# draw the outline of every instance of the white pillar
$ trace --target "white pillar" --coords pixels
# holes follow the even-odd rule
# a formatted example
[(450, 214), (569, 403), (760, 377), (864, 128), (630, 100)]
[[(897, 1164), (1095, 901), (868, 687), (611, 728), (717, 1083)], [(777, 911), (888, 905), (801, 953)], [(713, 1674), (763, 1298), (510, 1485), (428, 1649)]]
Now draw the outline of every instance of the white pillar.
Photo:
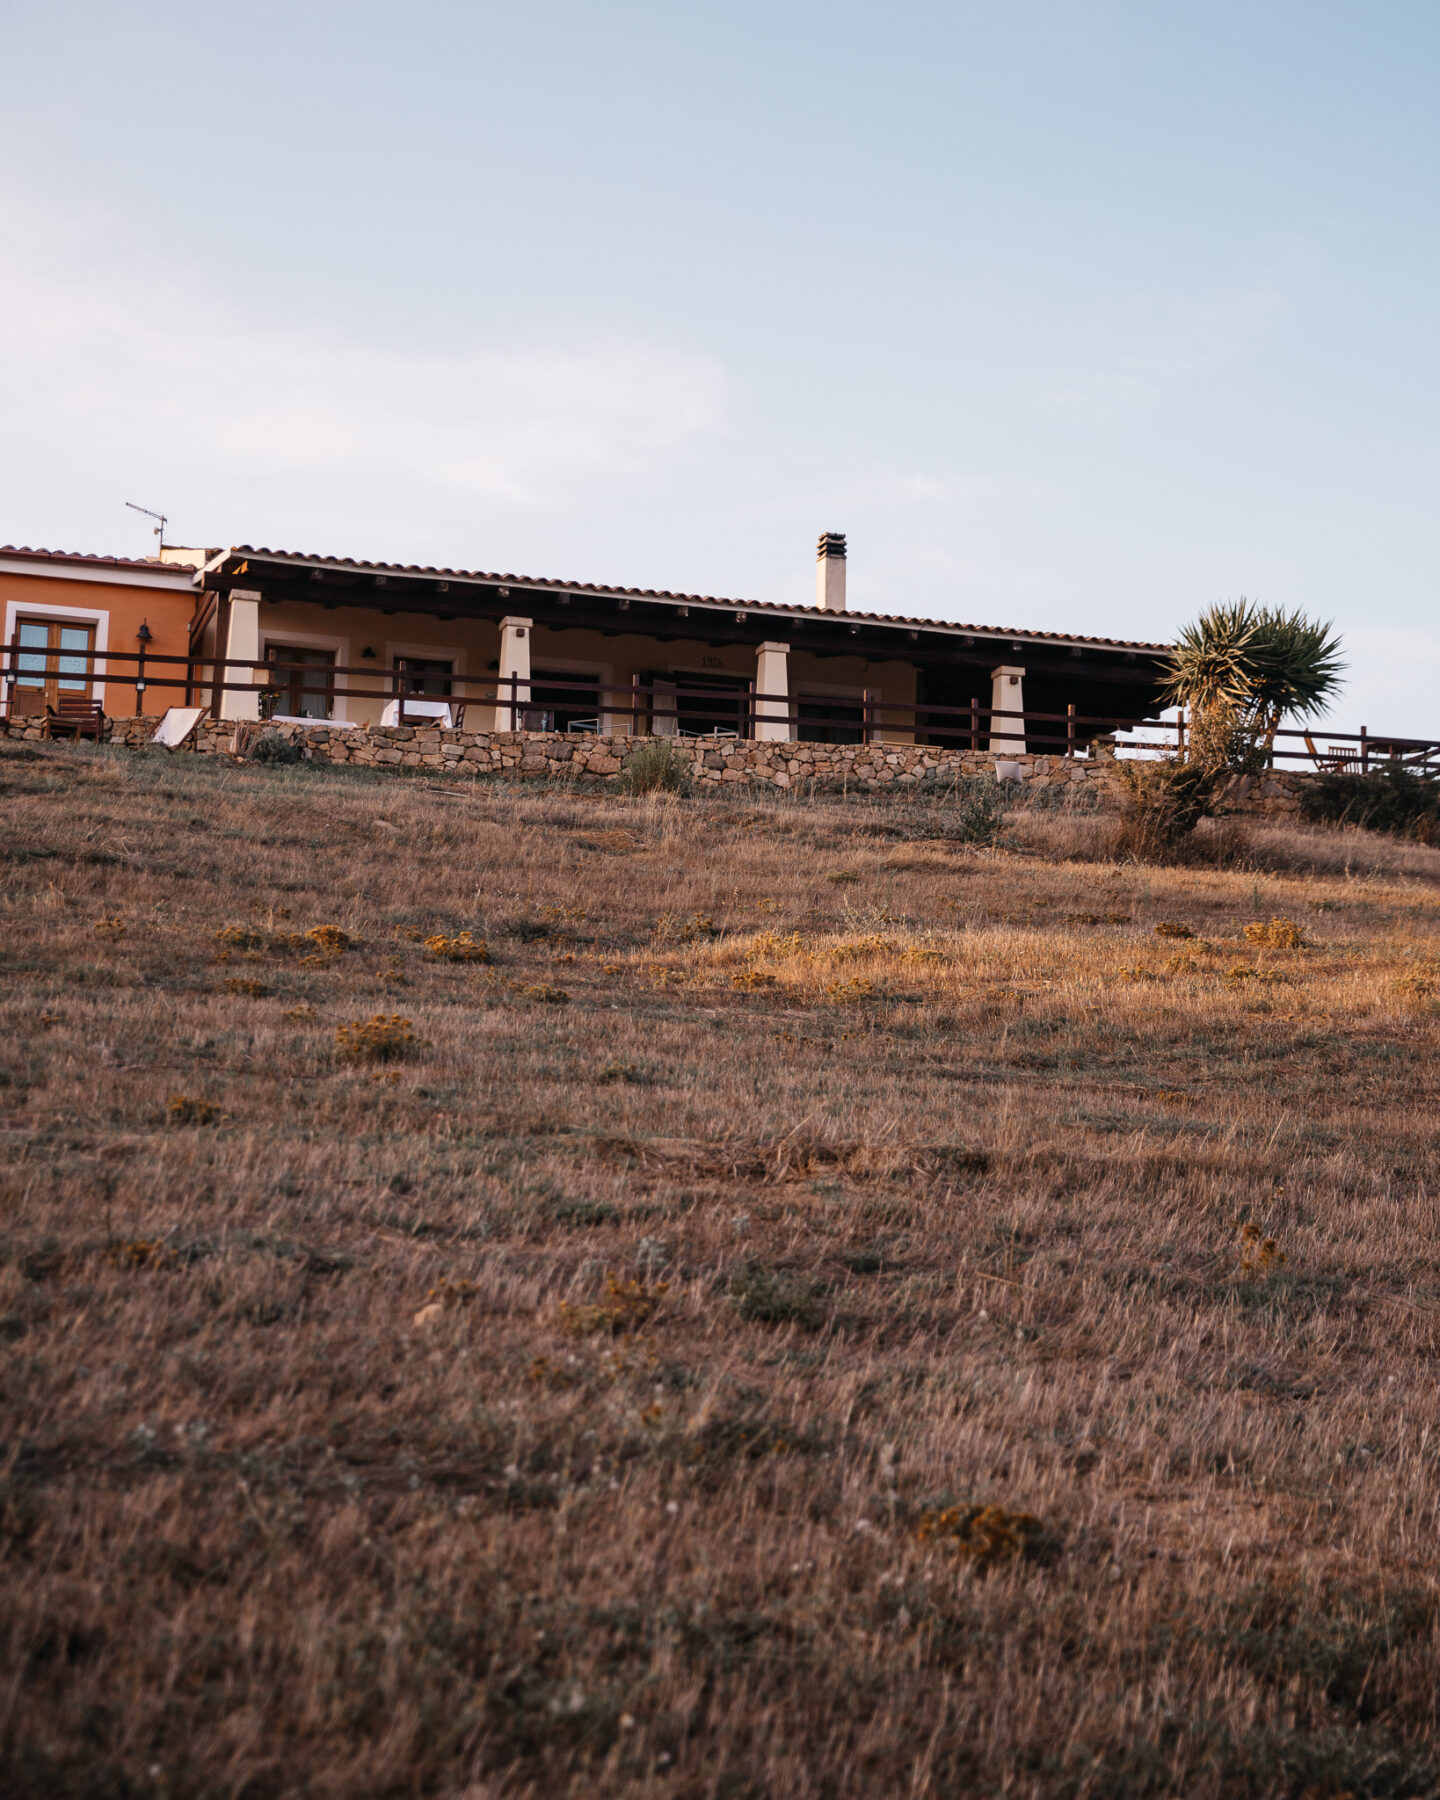
[[(1020, 713), (1024, 711), (1023, 690), (1024, 667), (1003, 665), (992, 670), (992, 708), (998, 712)], [(1023, 719), (992, 718), (989, 748), (992, 753), (1004, 756), (1023, 756), (1026, 752)]]
[[(229, 629), (222, 655), (251, 666), (231, 667), (225, 670), (222, 678), (227, 681), (264, 680), (260, 654), (259, 611), (260, 595), (258, 591), (232, 590), (230, 597)], [(260, 692), (226, 691), (222, 694), (221, 717), (228, 720), (252, 721), (260, 718)]]
[(788, 656), (789, 645), (781, 642), (766, 641), (757, 647), (756, 694), (769, 697), (755, 702), (754, 738), (761, 741), (789, 741), (794, 734), (789, 717)]
[[(531, 655), (530, 650), (533, 621), (528, 618), (508, 616), (501, 620), (501, 640), (499, 662), (499, 675), (504, 685), (497, 688), (494, 729), (499, 732), (522, 729), (521, 715), (530, 702)], [(510, 677), (516, 678), (512, 700)]]
[(817, 548), (817, 608), (832, 612), (845, 612), (847, 607), (846, 588), (847, 563), (846, 539), (843, 533), (826, 533), (820, 535)]

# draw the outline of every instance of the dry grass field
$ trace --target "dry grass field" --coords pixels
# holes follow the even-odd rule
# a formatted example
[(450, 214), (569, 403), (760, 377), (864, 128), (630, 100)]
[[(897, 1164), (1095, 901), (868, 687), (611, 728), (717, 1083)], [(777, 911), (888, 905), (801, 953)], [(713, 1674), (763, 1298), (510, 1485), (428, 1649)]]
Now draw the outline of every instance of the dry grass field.
[(1021, 814), (998, 850), (952, 842), (940, 801), (627, 798), (148, 756), (1, 746), (0, 1350), (0, 1787), (8, 1796), (770, 1800), (904, 1796), (1422, 1796), (1439, 1792), (1440, 1263), (1435, 1050), (1440, 1003), (1440, 853), (1324, 834), (1257, 832), (1251, 867), (1153, 869), (1105, 860), (1105, 819)]

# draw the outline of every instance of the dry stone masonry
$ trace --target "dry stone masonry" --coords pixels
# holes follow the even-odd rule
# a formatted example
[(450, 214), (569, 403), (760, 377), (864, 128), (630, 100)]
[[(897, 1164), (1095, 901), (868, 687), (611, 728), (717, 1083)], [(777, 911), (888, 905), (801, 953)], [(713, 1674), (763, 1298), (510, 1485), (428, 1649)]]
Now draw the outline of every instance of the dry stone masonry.
[[(201, 754), (246, 754), (262, 734), (274, 732), (298, 743), (308, 759), (326, 763), (422, 770), (459, 778), (479, 775), (590, 781), (615, 781), (632, 751), (656, 739), (552, 732), (479, 732), (428, 726), (349, 727), (328, 722), (245, 724), (206, 718), (189, 746)], [(902, 743), (842, 745), (707, 738), (661, 740), (692, 763), (695, 781), (702, 789), (748, 784), (798, 791), (848, 789), (865, 792), (995, 773), (997, 758), (990, 753)], [(1004, 758), (1031, 790), (1064, 787), (1112, 795), (1117, 781), (1113, 756), (1103, 744), (1091, 756), (1030, 755)], [(1238, 810), (1269, 815), (1297, 813), (1305, 774), (1275, 771), (1260, 777), (1237, 777), (1228, 800)], [(109, 742), (137, 748), (147, 744), (159, 720), (144, 717), (109, 721)], [(21, 735), (39, 737), (38, 723)]]

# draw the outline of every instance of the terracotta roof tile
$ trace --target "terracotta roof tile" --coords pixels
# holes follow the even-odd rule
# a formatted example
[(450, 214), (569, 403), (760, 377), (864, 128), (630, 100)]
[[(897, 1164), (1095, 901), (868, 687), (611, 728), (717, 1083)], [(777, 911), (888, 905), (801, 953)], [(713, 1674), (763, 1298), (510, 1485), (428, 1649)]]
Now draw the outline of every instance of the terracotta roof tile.
[(170, 575), (180, 574), (192, 578), (196, 570), (188, 565), (166, 562), (158, 558), (135, 558), (97, 553), (82, 553), (0, 544), (0, 556), (40, 561), (71, 563), (89, 566), (111, 567), (129, 570), (143, 570)]
[(776, 615), (844, 619), (999, 638), (1015, 638), (1157, 654), (1170, 652), (1169, 644), (1079, 635), (1017, 627), (970, 624), (917, 616), (851, 610), (835, 615), (816, 607), (711, 596), (667, 590), (609, 586), (595, 583), (425, 565), (375, 562), (241, 545), (232, 548), (229, 555), (365, 573), (405, 575), (445, 580), (470, 581), (562, 592), (586, 593), (604, 597), (633, 598), (761, 611)]

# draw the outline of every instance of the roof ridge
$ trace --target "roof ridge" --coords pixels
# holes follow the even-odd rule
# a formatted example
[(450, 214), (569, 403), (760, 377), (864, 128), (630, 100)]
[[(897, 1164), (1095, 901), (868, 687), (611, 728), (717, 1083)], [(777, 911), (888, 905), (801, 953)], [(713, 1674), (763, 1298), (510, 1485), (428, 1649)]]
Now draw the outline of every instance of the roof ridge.
[(1087, 644), (1117, 649), (1169, 652), (1171, 645), (1143, 640), (1127, 640), (1003, 625), (984, 625), (912, 615), (900, 615), (849, 608), (842, 615), (815, 606), (607, 584), (412, 563), (391, 563), (241, 544), (232, 546), (228, 554), (384, 573), (507, 584), (525, 587), (738, 608), (752, 608), (789, 616), (801, 614), (832, 619), (865, 620), (908, 627), (1005, 638)]
[(0, 545), (0, 556), (8, 555), (62, 561), (100, 563), (112, 566), (140, 567), (171, 572), (187, 571), (193, 575), (194, 570), (185, 565), (166, 562), (160, 558), (136, 558), (101, 552), (78, 552), (9, 544)]

